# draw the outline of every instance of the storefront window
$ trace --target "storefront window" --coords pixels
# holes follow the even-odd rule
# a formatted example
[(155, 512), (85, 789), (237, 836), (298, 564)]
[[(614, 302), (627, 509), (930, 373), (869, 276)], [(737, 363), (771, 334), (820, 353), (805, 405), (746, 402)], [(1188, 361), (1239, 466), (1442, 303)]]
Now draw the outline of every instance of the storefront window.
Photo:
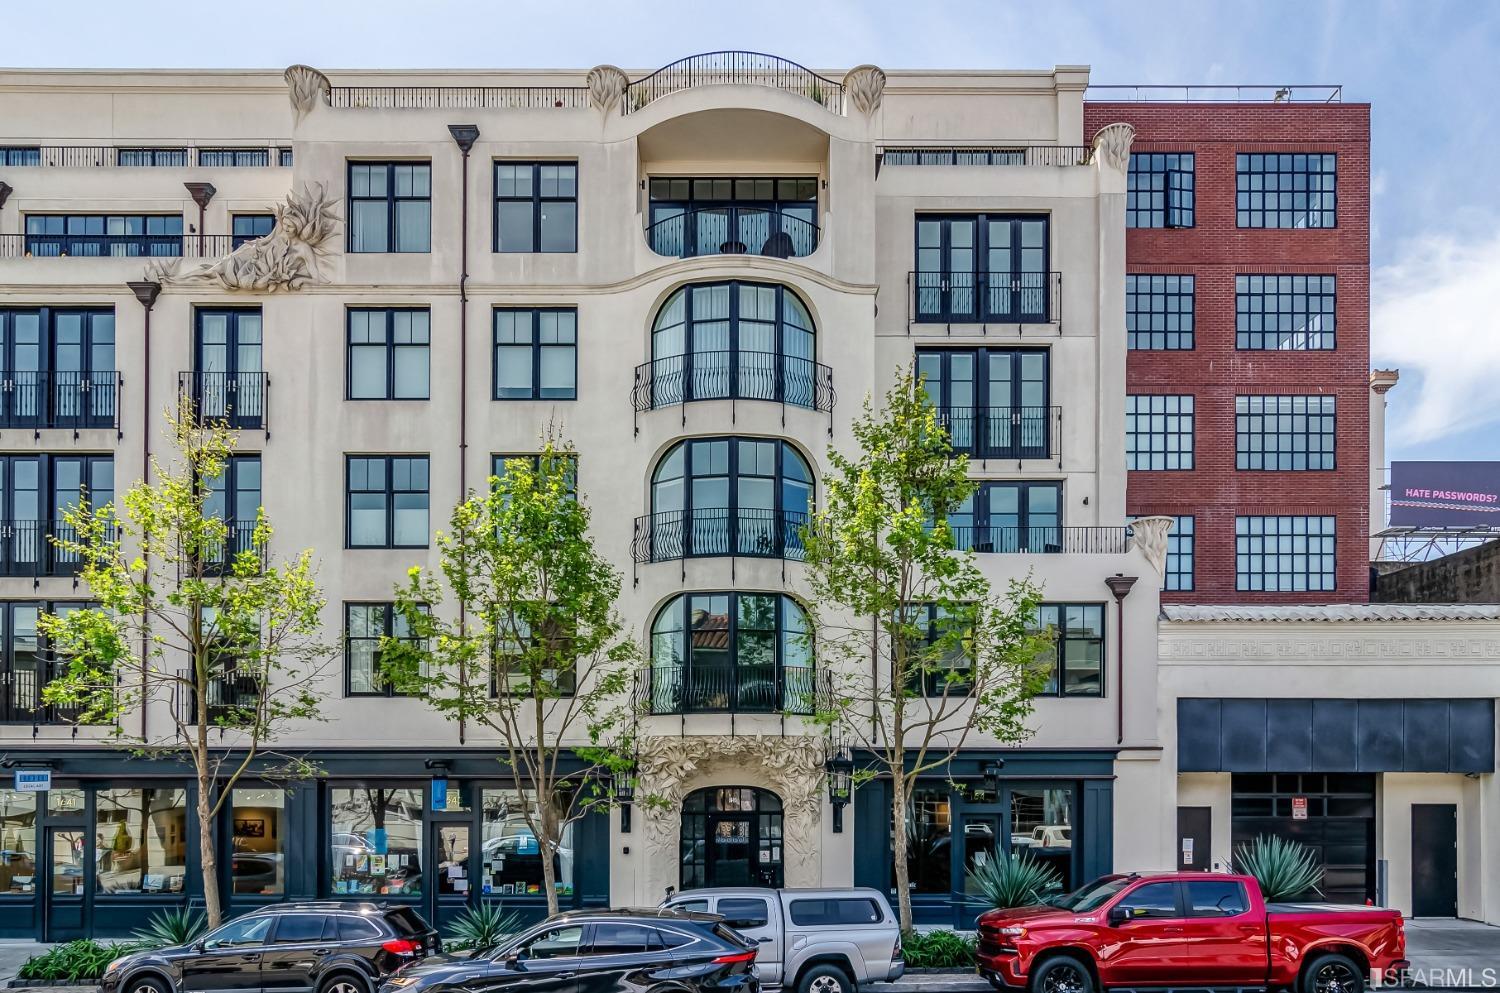
[(331, 890), (334, 895), (370, 894), (416, 896), (422, 893), (421, 851), (423, 819), (423, 790), (360, 785), (330, 788), (331, 818)]
[(106, 789), (95, 792), (95, 828), (96, 892), (108, 894), (175, 893), (183, 891), (186, 868), (186, 794), (182, 789)]
[(0, 894), (30, 894), (36, 892), (37, 812), (37, 793), (0, 790)]
[(1056, 870), (1060, 877), (1062, 890), (1073, 889), (1072, 864), (1073, 837), (1072, 814), (1072, 790), (1065, 788), (1038, 788), (1034, 789), (1013, 789), (1010, 794), (1011, 800), (1010, 846), (1013, 853), (1026, 852)]
[[(482, 893), (486, 895), (543, 895), (543, 868), (540, 842), (527, 824), (522, 812), (521, 792), (512, 790), (484, 790), (483, 795), (483, 841), (479, 874)], [(570, 898), (574, 891), (574, 825), (570, 823), (564, 830), (560, 848), (554, 858), (556, 884), (559, 897)]]
[(82, 789), (72, 788), (54, 789), (47, 792), (47, 812), (53, 817), (81, 817), (84, 812), (84, 797)]
[(944, 788), (920, 788), (914, 792), (907, 818), (908, 873), (913, 893), (946, 893), (950, 891), (951, 839), (951, 815), (948, 789)]
[(231, 860), (232, 892), (236, 894), (281, 895), (285, 890), (285, 816), (286, 796), (281, 790), (271, 789), (235, 788), (232, 798), (232, 855)]

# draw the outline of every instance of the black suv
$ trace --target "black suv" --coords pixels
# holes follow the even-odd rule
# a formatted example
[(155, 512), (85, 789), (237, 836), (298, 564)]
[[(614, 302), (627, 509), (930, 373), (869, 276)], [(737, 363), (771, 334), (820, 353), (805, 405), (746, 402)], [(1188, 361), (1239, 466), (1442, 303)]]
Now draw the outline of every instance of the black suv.
[(660, 993), (760, 993), (753, 967), (758, 947), (725, 925), (721, 916), (665, 909), (564, 912), (522, 932), (491, 950), (476, 951), (471, 958), (438, 957), (406, 967), (385, 982), (381, 993)]
[(101, 993), (219, 993), (226, 990), (289, 993), (373, 993), (384, 979), (404, 964), (440, 951), (438, 933), (411, 908), (371, 903), (320, 902), (280, 904), (249, 912), (224, 924), (190, 944), (138, 952), (112, 961), (101, 980)]

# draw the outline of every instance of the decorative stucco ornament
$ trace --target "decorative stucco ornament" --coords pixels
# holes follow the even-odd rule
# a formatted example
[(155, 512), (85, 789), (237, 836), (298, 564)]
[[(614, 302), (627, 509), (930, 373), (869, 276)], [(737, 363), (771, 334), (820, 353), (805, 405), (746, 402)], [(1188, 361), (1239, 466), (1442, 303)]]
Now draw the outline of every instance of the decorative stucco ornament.
[(647, 887), (658, 889), (679, 885), (681, 805), (687, 793), (700, 787), (739, 786), (766, 788), (780, 797), (783, 809), (783, 870), (787, 886), (814, 886), (821, 882), (821, 815), (826, 783), (824, 767), (825, 749), (821, 738), (806, 736), (724, 736), (654, 737), (641, 739), (637, 754), (638, 793), (648, 797), (654, 808), (645, 815)]
[(1114, 123), (1106, 126), (1096, 133), (1093, 142), (1094, 155), (1103, 161), (1106, 166), (1123, 173), (1128, 169), (1130, 149), (1135, 133), (1134, 127), (1127, 123)]
[(592, 104), (598, 108), (602, 116), (606, 116), (619, 105), (629, 84), (629, 79), (625, 72), (615, 65), (598, 65), (589, 71), (586, 78), (586, 82)]
[(300, 123), (305, 116), (312, 111), (320, 100), (327, 106), (330, 102), (331, 84), (327, 76), (318, 70), (304, 64), (295, 64), (287, 68), (284, 73), (284, 78), (288, 85), (290, 102), (294, 112), (296, 123)]
[(1173, 518), (1164, 516), (1145, 516), (1130, 522), (1133, 546), (1140, 549), (1148, 561), (1160, 576), (1164, 576), (1165, 565), (1168, 552), (1168, 537), (1174, 523)]
[(211, 283), (232, 291), (274, 292), (296, 290), (310, 282), (325, 282), (323, 264), (338, 236), (340, 219), (337, 200), (330, 196), (322, 183), (288, 194), (286, 201), (273, 209), (275, 224), (270, 235), (247, 242), (218, 260), (199, 264), (184, 272), (181, 259), (153, 263), (147, 267), (147, 277), (169, 285)]
[(866, 64), (851, 69), (846, 75), (843, 83), (846, 93), (854, 107), (868, 118), (881, 106), (887, 75), (877, 66)]

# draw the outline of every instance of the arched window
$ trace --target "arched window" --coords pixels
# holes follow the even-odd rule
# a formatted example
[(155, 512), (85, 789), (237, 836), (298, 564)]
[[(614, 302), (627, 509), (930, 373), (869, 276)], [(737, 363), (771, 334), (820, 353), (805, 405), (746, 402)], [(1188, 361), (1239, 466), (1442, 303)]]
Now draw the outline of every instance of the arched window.
[(717, 592), (685, 594), (668, 601), (656, 616), (651, 633), (651, 711), (658, 714), (723, 712), (812, 713), (814, 660), (806, 613), (798, 602), (783, 594)]
[(813, 478), (808, 464), (791, 444), (771, 439), (729, 437), (683, 440), (661, 458), (652, 477), (652, 508), (648, 520), (650, 561), (662, 561), (690, 557), (734, 555), (799, 559), (803, 557), (801, 530), (808, 522), (813, 505)]
[(783, 886), (783, 808), (780, 798), (768, 790), (739, 786), (706, 788), (691, 792), (683, 801), (680, 844), (681, 890), (709, 887), (750, 886), (778, 888)]
[(658, 407), (698, 400), (732, 398), (776, 401), (811, 408), (819, 406), (819, 373), (814, 361), (815, 329), (807, 308), (792, 290), (779, 285), (737, 282), (686, 285), (673, 293), (658, 312), (652, 333), (651, 406)]

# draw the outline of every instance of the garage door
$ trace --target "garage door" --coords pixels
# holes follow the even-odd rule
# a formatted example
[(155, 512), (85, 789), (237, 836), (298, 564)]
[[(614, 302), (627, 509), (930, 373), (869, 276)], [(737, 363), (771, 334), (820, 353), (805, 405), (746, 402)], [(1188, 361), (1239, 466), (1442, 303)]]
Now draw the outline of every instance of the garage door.
[(1262, 834), (1294, 840), (1311, 847), (1326, 869), (1321, 891), (1328, 901), (1359, 904), (1375, 897), (1375, 783), (1373, 775), (1294, 773), (1289, 774), (1236, 774), (1232, 776), (1232, 842), (1236, 850)]

